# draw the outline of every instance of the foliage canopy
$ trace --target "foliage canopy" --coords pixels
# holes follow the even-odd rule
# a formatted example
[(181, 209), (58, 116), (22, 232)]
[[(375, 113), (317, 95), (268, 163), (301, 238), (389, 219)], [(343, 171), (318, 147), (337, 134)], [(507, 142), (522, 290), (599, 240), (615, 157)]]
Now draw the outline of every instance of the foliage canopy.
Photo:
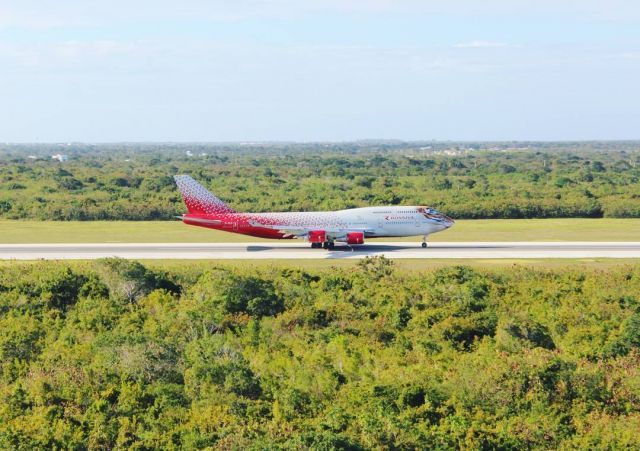
[(249, 269), (222, 267), (186, 267), (164, 271), (152, 270), (136, 262), (112, 259), (72, 265), (52, 262), (2, 266), (0, 274), (0, 449), (66, 448), (81, 449), (137, 448), (348, 449), (502, 448), (638, 448), (640, 440), (640, 265), (605, 269), (540, 269), (479, 270), (457, 265), (419, 272), (401, 272), (385, 259), (365, 260), (354, 268), (305, 271), (291, 268)]
[(190, 174), (239, 211), (301, 211), (328, 210), (377, 205), (431, 205), (456, 218), (623, 217), (640, 217), (640, 154), (637, 142), (597, 143), (377, 143), (235, 145), (173, 144), (72, 145), (65, 147), (70, 159), (63, 163), (51, 160), (49, 154), (61, 152), (58, 145), (17, 145), (0, 147), (0, 218), (13, 219), (70, 220), (147, 220), (168, 219), (185, 210), (171, 176), (182, 173)]

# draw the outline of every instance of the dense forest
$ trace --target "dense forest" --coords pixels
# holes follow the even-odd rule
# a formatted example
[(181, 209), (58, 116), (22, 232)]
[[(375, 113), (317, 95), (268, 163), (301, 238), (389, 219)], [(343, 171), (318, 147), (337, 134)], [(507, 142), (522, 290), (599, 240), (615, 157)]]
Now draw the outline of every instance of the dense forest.
[[(146, 220), (169, 219), (185, 210), (170, 176), (181, 173), (190, 174), (239, 211), (261, 211), (324, 210), (376, 205), (431, 205), (456, 218), (609, 217), (640, 217), (640, 142), (548, 143), (443, 143), (361, 142), (337, 144), (218, 144), (0, 145), (0, 218), (55, 220)], [(51, 156), (60, 153), (69, 156), (67, 161), (52, 160)]]
[(609, 269), (536, 269), (516, 266), (507, 270), (481, 270), (458, 266), (422, 271), (400, 271), (386, 259), (368, 259), (351, 268), (307, 271), (277, 267), (260, 270), (198, 264), (159, 270), (126, 260), (108, 259), (95, 262), (14, 264), (0, 267), (0, 449), (200, 449), (208, 446), (226, 449), (417, 449), (435, 448), (492, 449), (566, 448), (639, 449), (640, 438), (640, 265)]

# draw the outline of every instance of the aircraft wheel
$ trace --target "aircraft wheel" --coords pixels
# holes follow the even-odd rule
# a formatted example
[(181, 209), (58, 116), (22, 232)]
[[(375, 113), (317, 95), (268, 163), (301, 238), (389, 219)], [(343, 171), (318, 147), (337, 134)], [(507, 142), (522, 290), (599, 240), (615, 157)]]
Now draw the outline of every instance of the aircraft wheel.
[(425, 242), (422, 243), (422, 248), (427, 248), (427, 243)]
[(335, 246), (334, 242), (329, 242), (328, 244), (328, 248), (329, 250), (333, 250)]
[(328, 249), (328, 242), (324, 242), (323, 244), (322, 242), (322, 246), (324, 249)]

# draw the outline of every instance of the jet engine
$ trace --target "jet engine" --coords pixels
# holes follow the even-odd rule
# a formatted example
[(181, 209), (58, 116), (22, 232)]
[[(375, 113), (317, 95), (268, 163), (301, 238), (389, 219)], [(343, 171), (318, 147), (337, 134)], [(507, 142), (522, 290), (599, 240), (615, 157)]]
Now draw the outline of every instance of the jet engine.
[(346, 236), (346, 240), (347, 244), (351, 245), (358, 244), (364, 244), (364, 233), (362, 232), (348, 232)]
[(324, 243), (326, 240), (326, 232), (323, 230), (315, 230), (313, 231), (309, 231), (308, 236), (308, 241), (312, 243)]

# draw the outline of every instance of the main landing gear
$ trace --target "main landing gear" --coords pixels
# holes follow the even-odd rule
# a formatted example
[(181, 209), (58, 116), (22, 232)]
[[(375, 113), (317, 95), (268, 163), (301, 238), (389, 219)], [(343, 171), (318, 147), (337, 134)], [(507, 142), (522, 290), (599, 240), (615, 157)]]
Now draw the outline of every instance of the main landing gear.
[(426, 235), (425, 237), (424, 235), (423, 240), (422, 245), (421, 243), (422, 248), (427, 248), (427, 246)]
[(336, 244), (332, 241), (324, 241), (326, 242), (318, 243), (311, 243), (311, 248), (322, 248), (330, 250), (333, 250)]

